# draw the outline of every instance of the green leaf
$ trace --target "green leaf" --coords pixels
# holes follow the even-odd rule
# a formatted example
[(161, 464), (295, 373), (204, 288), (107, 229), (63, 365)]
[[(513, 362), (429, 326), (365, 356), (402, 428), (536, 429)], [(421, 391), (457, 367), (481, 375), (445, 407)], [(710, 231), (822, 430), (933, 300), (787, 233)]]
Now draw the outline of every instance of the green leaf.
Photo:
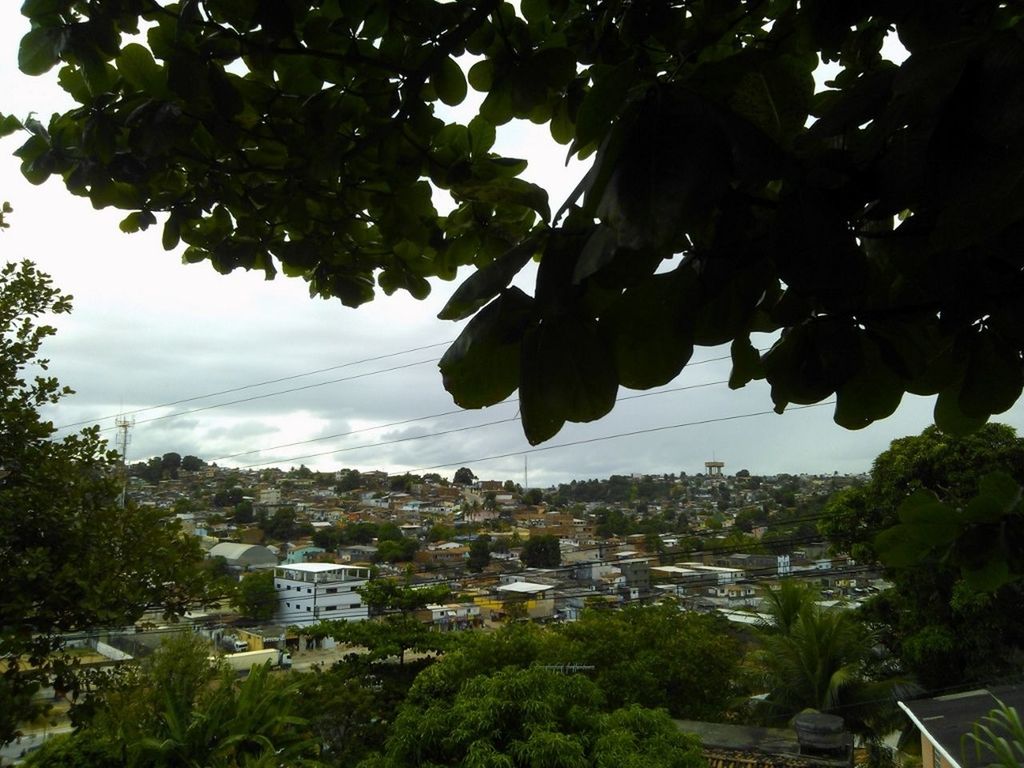
[(1001, 413), (1009, 409), (1019, 398), (1024, 387), (1024, 376), (1019, 351), (991, 332), (981, 331), (975, 335), (970, 346), (970, 357), (958, 399), (958, 404), (963, 412), (970, 416), (987, 418), (990, 414)]
[(959, 387), (943, 390), (937, 396), (933, 414), (935, 423), (942, 431), (954, 436), (964, 436), (976, 431), (988, 421), (988, 416), (973, 416), (964, 413), (959, 403)]
[(956, 511), (943, 503), (930, 491), (919, 489), (902, 502), (897, 509), (897, 514), (901, 522), (908, 525), (916, 526), (937, 525), (947, 527), (958, 525), (958, 516)]
[(730, 351), (732, 362), (732, 368), (729, 380), (730, 389), (740, 389), (752, 380), (764, 378), (764, 374), (760, 354), (750, 341), (750, 336), (746, 335), (733, 340), (730, 347)]
[(445, 389), (451, 394), (456, 404), (465, 408), (482, 408), (505, 400), (519, 385), (520, 373), (520, 339), (531, 319), (532, 299), (515, 287), (508, 289), (473, 317), (441, 359), (439, 365)]
[(24, 127), (21, 121), (13, 115), (4, 115), (0, 112), (0, 137), (10, 135)]
[(156, 63), (152, 55), (148, 49), (136, 43), (130, 43), (124, 47), (116, 60), (117, 69), (122, 78), (138, 90), (150, 97), (159, 97), (166, 94), (166, 82), (163, 71)]
[(21, 40), (18, 53), (18, 65), (20, 70), (27, 75), (41, 75), (48, 71), (59, 62), (57, 51), (56, 30), (50, 27), (38, 27), (28, 32)]
[(595, 71), (595, 83), (583, 99), (576, 118), (576, 138), (571, 151), (583, 150), (593, 143), (600, 143), (612, 121), (622, 113), (631, 84), (635, 83), (638, 74), (636, 64), (631, 58), (616, 67), (599, 73)]
[(876, 344), (860, 335), (861, 351), (859, 369), (836, 390), (837, 402), (834, 414), (835, 423), (848, 429), (859, 429), (892, 415), (899, 406), (904, 391), (902, 381), (883, 363)]
[(518, 205), (527, 207), (537, 212), (545, 222), (551, 218), (547, 192), (542, 188), (532, 183), (516, 178), (497, 178), (484, 182), (453, 185), (452, 194), (458, 200), (473, 200), (498, 206)]
[(980, 567), (963, 567), (962, 573), (965, 584), (968, 588), (977, 592), (994, 592), (1004, 585), (1020, 577), (1011, 573), (1004, 552), (1003, 557), (999, 557), (997, 553), (990, 553), (989, 557), (985, 559)]
[(506, 288), (513, 278), (534, 255), (540, 247), (539, 239), (531, 237), (517, 245), (498, 258), (475, 272), (457, 289), (438, 315), (440, 320), (460, 320), (470, 316)]
[(1021, 500), (1021, 487), (1011, 476), (1004, 472), (994, 472), (984, 476), (979, 483), (978, 494), (965, 505), (965, 515), (970, 521), (978, 523), (997, 523), (1017, 508)]
[(132, 233), (143, 230), (156, 223), (155, 215), (148, 211), (137, 211), (129, 214), (120, 222), (119, 227), (122, 232), (127, 233)]
[(572, 316), (545, 319), (541, 325), (528, 330), (523, 339), (520, 390), (521, 415), (524, 432), (529, 442), (535, 445), (557, 434), (566, 420), (580, 422), (595, 420), (607, 414), (614, 405), (618, 386), (618, 379), (607, 344), (592, 321)]
[(488, 59), (484, 59), (473, 64), (468, 71), (468, 83), (477, 91), (485, 93), (490, 92), (493, 86), (494, 68), (494, 62)]
[(456, 106), (464, 100), (467, 94), (467, 87), (466, 78), (461, 68), (453, 58), (446, 57), (441, 62), (436, 70), (432, 73), (430, 81), (442, 102), (449, 106)]
[(471, 147), (471, 154), (475, 157), (482, 156), (486, 153), (493, 147), (496, 137), (495, 126), (483, 117), (478, 115), (471, 120), (468, 125)]
[(665, 384), (675, 378), (691, 358), (693, 351), (693, 339), (684, 317), (685, 294), (680, 289), (679, 281), (673, 273), (653, 276), (638, 285), (628, 289), (601, 317), (601, 327), (609, 338), (620, 384), (631, 389), (647, 389)]

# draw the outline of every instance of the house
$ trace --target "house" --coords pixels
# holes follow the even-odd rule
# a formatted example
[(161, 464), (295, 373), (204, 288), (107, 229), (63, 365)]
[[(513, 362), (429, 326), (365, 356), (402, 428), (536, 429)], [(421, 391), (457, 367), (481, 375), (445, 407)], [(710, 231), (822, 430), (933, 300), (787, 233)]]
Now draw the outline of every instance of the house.
[(443, 631), (457, 630), (481, 626), (483, 622), (480, 606), (474, 603), (451, 603), (449, 604), (429, 604), (423, 609), (417, 612), (417, 616), (423, 621), (432, 625)]
[(266, 568), (277, 564), (279, 558), (271, 550), (264, 546), (256, 544), (247, 544), (231, 542), (220, 542), (212, 547), (207, 554), (210, 558), (223, 557), (227, 565), (234, 568)]
[(429, 546), (425, 549), (415, 551), (414, 562), (429, 566), (459, 566), (468, 558), (469, 548), (456, 542), (447, 542)]
[(278, 599), (275, 621), (286, 626), (306, 626), (322, 621), (337, 620), (360, 621), (368, 618), (368, 609), (357, 590), (370, 580), (370, 569), (366, 567), (325, 563), (296, 563), (274, 568), (274, 584)]
[(377, 553), (377, 546), (367, 545), (352, 544), (340, 546), (337, 551), (341, 560), (345, 562), (371, 562), (375, 557)]
[[(1002, 703), (1016, 709), (1018, 713), (1024, 712), (1024, 685), (1009, 685), (971, 691), (899, 703), (900, 708), (904, 710), (918, 729), (921, 737), (921, 768), (973, 768), (997, 762), (996, 756), (990, 751), (978, 748), (968, 735), (972, 733), (975, 724)], [(1010, 738), (1010, 735), (997, 728), (996, 732), (999, 737)]]

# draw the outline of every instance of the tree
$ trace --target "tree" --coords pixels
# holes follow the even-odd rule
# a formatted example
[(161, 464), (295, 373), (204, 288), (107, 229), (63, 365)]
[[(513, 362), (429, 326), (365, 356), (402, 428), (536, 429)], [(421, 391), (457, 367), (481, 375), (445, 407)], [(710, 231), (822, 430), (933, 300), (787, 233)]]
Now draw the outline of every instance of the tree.
[(1024, 442), (1008, 426), (992, 424), (967, 437), (955, 438), (928, 427), (921, 435), (897, 439), (874, 462), (869, 482), (863, 488), (842, 490), (828, 502), (821, 528), (835, 546), (867, 561), (880, 556), (894, 587), (870, 600), (865, 617), (877, 627), (885, 643), (926, 687), (941, 687), (957, 682), (980, 682), (1007, 674), (1024, 659), (1024, 629), (1014, 617), (1024, 611), (1024, 567), (1021, 549), (1020, 483), (1024, 480)]
[[(99, 764), (127, 768), (150, 765), (154, 768), (259, 765), (317, 766), (318, 749), (306, 721), (295, 716), (297, 686), (270, 675), (267, 667), (255, 667), (241, 683), (230, 670), (210, 666), (208, 644), (190, 633), (184, 633), (164, 644), (139, 677), (97, 701), (95, 715), (85, 726), (66, 738), (72, 743), (84, 739), (87, 745), (108, 744), (107, 760)], [(68, 766), (44, 754), (37, 765)]]
[(95, 427), (57, 439), (52, 423), (40, 417), (39, 410), (72, 392), (46, 373), (48, 361), (38, 357), (42, 342), (56, 331), (38, 320), (47, 314), (61, 315), (71, 311), (70, 300), (52, 285), (50, 278), (27, 261), (0, 267), (0, 435), (0, 603), (0, 654), (6, 661), (0, 681), (0, 744), (11, 740), (18, 721), (34, 713), (31, 697), (41, 684), (56, 678), (58, 685), (73, 691), (79, 686), (70, 660), (63, 656), (61, 633), (78, 632), (98, 626), (128, 625), (153, 608), (163, 609), (169, 619), (182, 614), (205, 595), (208, 582), (196, 539), (183, 536), (177, 523), (163, 512), (149, 508), (119, 507), (118, 455), (108, 452)]
[(439, 523), (434, 523), (429, 529), (427, 533), (427, 541), (432, 542), (447, 541), (453, 539), (456, 534), (456, 530), (451, 526)]
[(467, 564), (467, 568), (470, 572), (479, 573), (486, 569), (490, 562), (491, 557), (490, 552), (490, 536), (485, 534), (478, 537), (471, 543), (468, 556)]
[(538, 536), (531, 536), (522, 547), (520, 558), (526, 566), (539, 568), (554, 568), (559, 566), (561, 561), (561, 554), (558, 537), (553, 535), (542, 535)]
[(382, 541), (378, 544), (377, 551), (374, 557), (376, 561), (390, 562), (390, 563), (411, 561), (419, 548), (419, 544), (415, 539), (405, 538), (397, 540), (390, 539)]
[(381, 614), (389, 611), (412, 612), (424, 607), (428, 604), (441, 602), (450, 595), (450, 588), (445, 585), (429, 585), (415, 586), (392, 579), (373, 579), (358, 590), (360, 595), (372, 614)]
[(544, 498), (543, 493), (539, 488), (533, 488), (526, 491), (523, 497), (523, 502), (528, 505), (536, 506), (542, 503)]
[(719, 721), (734, 703), (741, 649), (734, 630), (721, 617), (679, 611), (675, 605), (647, 606), (632, 605), (621, 611), (586, 610), (578, 622), (570, 622), (557, 628), (557, 634), (566, 641), (561, 657), (594, 668), (590, 675), (612, 707), (635, 705), (666, 709), (673, 718)]
[(755, 665), (764, 672), (763, 685), (768, 694), (760, 706), (769, 723), (783, 724), (800, 712), (810, 710), (841, 715), (850, 732), (871, 739), (880, 738), (893, 731), (901, 720), (896, 703), (899, 686), (907, 684), (903, 678), (873, 675), (873, 648), (876, 642), (868, 629), (848, 610), (822, 607), (816, 604), (813, 592), (784, 582), (780, 589), (768, 595), (770, 623), (762, 628), (762, 648), (754, 653)]
[(447, 635), (432, 630), (427, 623), (409, 613), (388, 614), (375, 620), (355, 622), (343, 621), (325, 621), (306, 631), (308, 635), (315, 637), (332, 637), (341, 642), (362, 647), (366, 650), (365, 658), (372, 663), (397, 658), (400, 666), (405, 665), (405, 652), (412, 650), (423, 653), (444, 651), (449, 645)]
[(172, 479), (177, 479), (178, 475), (178, 471), (181, 466), (182, 460), (181, 455), (173, 451), (165, 454), (161, 457), (162, 470)]
[(274, 617), (277, 605), (278, 598), (274, 584), (273, 572), (268, 570), (246, 575), (238, 585), (235, 605), (238, 611), (246, 618), (256, 621), (267, 621)]
[(199, 471), (207, 466), (205, 461), (193, 455), (186, 455), (181, 460), (181, 469), (191, 472)]
[(235, 487), (222, 489), (215, 492), (212, 502), (215, 507), (221, 507), (234, 506), (242, 502), (244, 495), (241, 488)]
[[(402, 13), (360, 4), (291, 3), (285, 8), (238, 0), (102, 5), (56, 0), (25, 5), (32, 26), (18, 49), (20, 70), (34, 76), (61, 65), (61, 83), (79, 105), (49, 120), (0, 118), (0, 133), (24, 129), (22, 172), (35, 184), (58, 174), (71, 192), (128, 212), (120, 226), (128, 233), (162, 223), (165, 248), (186, 244), (185, 261), (302, 277), (313, 293), (355, 306), (400, 288), (421, 299), (430, 292), (429, 278), (453, 279), (459, 266), (477, 266), (440, 314), (449, 320), (472, 318), (441, 362), (444, 383), (459, 405), (475, 408), (498, 403), (518, 388), (524, 432), (533, 444), (548, 439), (566, 422), (598, 419), (613, 407), (619, 385), (642, 390), (670, 381), (689, 361), (693, 346), (732, 342), (734, 388), (760, 377), (769, 380), (776, 409), (836, 397), (835, 421), (856, 429), (892, 414), (904, 392), (938, 396), (934, 416), (944, 428), (965, 430), (1008, 408), (1021, 395), (1021, 274), (1010, 254), (1024, 224), (1020, 182), (1024, 151), (1018, 84), (1024, 79), (1019, 17), (1013, 3), (838, 4), (826, 2), (626, 3), (600, 8), (579, 0), (536, 0), (525, 3), (418, 0)], [(554, 214), (546, 191), (522, 178), (527, 163), (491, 152), (497, 129), (515, 118), (547, 124), (554, 140), (593, 165), (582, 183)], [(464, 102), (468, 84), (485, 98), (465, 125), (435, 108)], [(509, 283), (533, 257), (540, 262), (532, 297)], [(763, 356), (751, 345), (750, 333), (780, 330), (783, 335)], [(822, 60), (839, 68), (826, 89), (816, 93), (813, 74)], [(882, 46), (896, 36), (910, 56), (897, 65)], [(447, 190), (455, 207), (442, 216), (433, 203), (432, 189)], [(681, 253), (673, 270), (658, 268)]]
[(312, 533), (312, 527), (307, 523), (302, 523), (297, 520), (295, 510), (290, 507), (280, 507), (274, 510), (273, 515), (266, 520), (262, 527), (267, 536), (273, 539), (284, 541), (300, 536)]
[(244, 499), (235, 504), (234, 509), (233, 518), (236, 523), (243, 524), (251, 523), (254, 519), (253, 505), (251, 501)]
[(580, 675), (562, 675), (549, 670), (534, 668), (525, 670), (507, 669), (473, 678), (456, 695), (453, 702), (437, 701), (421, 706), (406, 704), (400, 711), (383, 754), (367, 762), (373, 768), (390, 766), (493, 765), (556, 766), (579, 768), (586, 766), (641, 765), (653, 768), (696, 768), (703, 764), (698, 740), (680, 732), (665, 712), (633, 707), (605, 713), (599, 688)]
[(453, 477), (453, 483), (460, 485), (471, 485), (476, 479), (471, 469), (467, 467), (460, 467), (455, 473)]
[[(404, 675), (389, 674), (388, 665), (374, 665), (370, 668), (344, 660), (326, 669), (298, 676), (299, 693), (296, 703), (296, 714), (306, 719), (324, 747), (320, 758), (332, 766), (354, 766), (369, 753), (383, 748), (388, 731), (408, 686)], [(400, 672), (409, 673), (413, 665), (406, 665)]]

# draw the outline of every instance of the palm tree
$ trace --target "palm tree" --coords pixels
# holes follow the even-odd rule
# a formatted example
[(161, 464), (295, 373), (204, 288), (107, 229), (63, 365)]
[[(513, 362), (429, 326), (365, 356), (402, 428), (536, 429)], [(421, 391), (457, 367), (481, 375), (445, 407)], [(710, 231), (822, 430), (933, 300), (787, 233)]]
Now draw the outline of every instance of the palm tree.
[(232, 768), (265, 764), (276, 765), (315, 766), (318, 750), (304, 719), (292, 715), (297, 686), (280, 684), (270, 675), (268, 666), (255, 667), (240, 685), (231, 672), (225, 671), (213, 686), (194, 702), (185, 702), (168, 691), (164, 697), (158, 725), (154, 732), (139, 738), (130, 748), (132, 766), (200, 768)]
[(769, 620), (762, 631), (762, 646), (755, 656), (769, 693), (761, 704), (762, 714), (769, 723), (782, 724), (803, 711), (816, 711), (844, 717), (847, 729), (868, 741), (892, 731), (900, 721), (896, 700), (897, 690), (907, 682), (894, 676), (873, 674), (876, 642), (872, 634), (849, 610), (823, 607), (815, 604), (813, 593), (803, 588), (787, 586), (785, 582), (781, 589), (768, 592)]

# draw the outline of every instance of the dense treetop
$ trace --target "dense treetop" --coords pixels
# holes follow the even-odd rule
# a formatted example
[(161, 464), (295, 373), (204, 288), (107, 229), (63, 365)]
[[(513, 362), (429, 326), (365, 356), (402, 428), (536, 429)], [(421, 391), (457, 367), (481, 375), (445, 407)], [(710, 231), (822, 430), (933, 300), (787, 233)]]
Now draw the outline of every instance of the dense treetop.
[(45, 684), (73, 691), (77, 686), (73, 661), (64, 652), (64, 634), (91, 628), (132, 624), (148, 610), (161, 609), (168, 618), (179, 616), (206, 597), (209, 584), (200, 566), (202, 555), (197, 541), (180, 535), (180, 528), (158, 509), (119, 505), (118, 460), (99, 437), (97, 427), (56, 439), (54, 426), (39, 411), (72, 391), (47, 374), (48, 360), (39, 357), (42, 345), (56, 330), (44, 320), (71, 312), (71, 300), (31, 263), (26, 261), (0, 266), (0, 564), (0, 655), (4, 660), (0, 682), (0, 744), (12, 739), (19, 719), (29, 718), (41, 703), (32, 697)]
[[(904, 392), (937, 396), (936, 419), (943, 428), (966, 431), (1011, 406), (1022, 393), (1021, 236), (1024, 223), (1024, 28), (1017, 4), (977, 0), (833, 2), (829, 0), (525, 1), (337, 0), (263, 3), (256, 0), (116, 0), (28, 0), (22, 9), (32, 22), (18, 52), (21, 71), (38, 75), (59, 66), (59, 82), (80, 106), (43, 122), (0, 117), (0, 134), (24, 128), (23, 171), (35, 183), (54, 175), (98, 208), (122, 208), (126, 232), (162, 223), (165, 248), (185, 243), (184, 260), (301, 277), (315, 294), (358, 307), (380, 290), (426, 296), (430, 278), (453, 279), (460, 265), (477, 268), (440, 314), (454, 320), (472, 318), (440, 364), (446, 387), (463, 407), (490, 406), (518, 389), (525, 435), (535, 444), (556, 434), (565, 422), (597, 419), (612, 409), (619, 386), (646, 389), (672, 380), (697, 346), (732, 342), (734, 388), (767, 377), (776, 409), (836, 397), (835, 421), (855, 429), (892, 414)], [(491, 152), (498, 127), (527, 119), (547, 126), (569, 155), (593, 161), (587, 177), (564, 204), (520, 176), (527, 163)], [(460, 124), (441, 106), (462, 104), (470, 87), (486, 95), (476, 115)], [(532, 296), (509, 284), (531, 258), (540, 261)], [(823, 60), (839, 67), (828, 87), (816, 92), (813, 74)], [(897, 38), (909, 56), (899, 65), (882, 55), (883, 40)], [(778, 331), (782, 336), (761, 355), (750, 334)], [(438, 211), (433, 191), (451, 196), (451, 210)]]

